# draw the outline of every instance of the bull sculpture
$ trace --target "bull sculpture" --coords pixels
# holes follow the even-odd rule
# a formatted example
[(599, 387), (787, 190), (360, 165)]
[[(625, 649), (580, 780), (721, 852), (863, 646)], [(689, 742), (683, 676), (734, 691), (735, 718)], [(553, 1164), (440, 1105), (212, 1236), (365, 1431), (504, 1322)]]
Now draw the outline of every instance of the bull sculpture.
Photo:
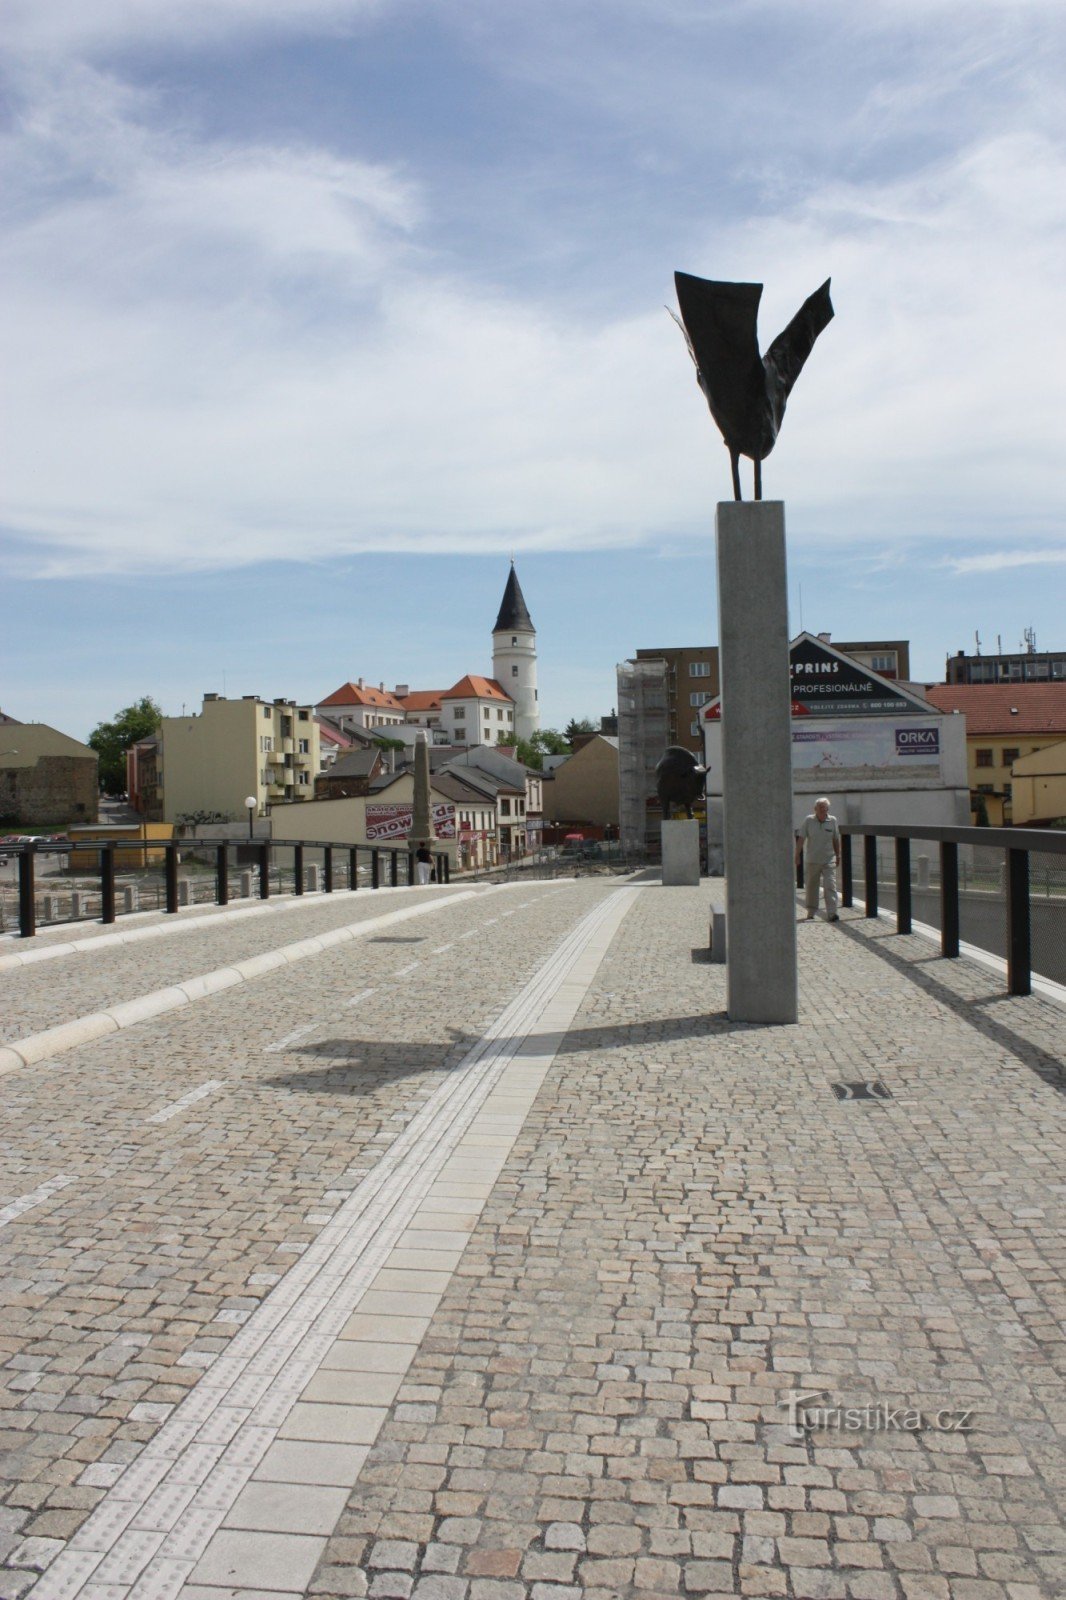
[(672, 806), (684, 807), (686, 818), (693, 819), (693, 803), (703, 796), (707, 769), (699, 764), (694, 754), (684, 747), (672, 746), (667, 748), (656, 767), (656, 787), (664, 821), (670, 820)]

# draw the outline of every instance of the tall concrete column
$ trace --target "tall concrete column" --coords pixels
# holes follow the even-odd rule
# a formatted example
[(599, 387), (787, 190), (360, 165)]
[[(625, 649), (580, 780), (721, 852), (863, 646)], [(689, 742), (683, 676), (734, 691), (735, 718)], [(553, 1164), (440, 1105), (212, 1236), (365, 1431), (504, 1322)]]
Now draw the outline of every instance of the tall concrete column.
[(795, 879), (792, 828), (791, 709), (784, 513), (782, 502), (720, 502), (716, 516), (727, 936), (727, 1011), (730, 1019), (743, 1022), (794, 1023), (798, 1016)]
[(430, 843), (434, 838), (431, 816), (431, 783), (428, 735), (419, 729), (415, 734), (414, 757), (412, 823), (408, 842), (412, 848), (424, 843)]

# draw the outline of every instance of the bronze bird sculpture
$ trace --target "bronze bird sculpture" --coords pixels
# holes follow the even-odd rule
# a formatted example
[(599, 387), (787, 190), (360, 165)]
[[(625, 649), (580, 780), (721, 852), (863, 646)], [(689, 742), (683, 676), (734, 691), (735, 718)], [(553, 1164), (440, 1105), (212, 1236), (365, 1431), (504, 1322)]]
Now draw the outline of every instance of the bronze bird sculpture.
[(757, 330), (757, 315), (763, 286), (759, 284), (710, 281), (676, 271), (675, 282), (681, 316), (678, 320), (697, 370), (697, 380), (729, 451), (735, 500), (742, 500), (739, 473), (739, 455), (749, 456), (754, 462), (754, 499), (762, 499), (761, 463), (776, 443), (789, 394), (818, 337), (833, 317), (829, 279), (807, 299), (797, 314), (760, 359)]

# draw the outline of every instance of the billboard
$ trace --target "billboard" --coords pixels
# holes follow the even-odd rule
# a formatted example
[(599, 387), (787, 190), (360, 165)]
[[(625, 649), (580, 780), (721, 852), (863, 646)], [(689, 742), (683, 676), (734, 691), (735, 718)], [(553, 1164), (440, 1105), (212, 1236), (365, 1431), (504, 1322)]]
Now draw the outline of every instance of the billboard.
[[(413, 809), (411, 803), (368, 803), (365, 808), (367, 840), (371, 842), (398, 841), (406, 839), (410, 833), (413, 816)], [(434, 836), (445, 839), (455, 839), (455, 805), (438, 802), (431, 807), (431, 817)]]
[(825, 780), (825, 788), (840, 788), (855, 783), (883, 778), (919, 778), (936, 780), (940, 778), (940, 732), (938, 724), (923, 724), (920, 720), (901, 722), (857, 720), (821, 730), (812, 722), (792, 723), (792, 763), (794, 773)]

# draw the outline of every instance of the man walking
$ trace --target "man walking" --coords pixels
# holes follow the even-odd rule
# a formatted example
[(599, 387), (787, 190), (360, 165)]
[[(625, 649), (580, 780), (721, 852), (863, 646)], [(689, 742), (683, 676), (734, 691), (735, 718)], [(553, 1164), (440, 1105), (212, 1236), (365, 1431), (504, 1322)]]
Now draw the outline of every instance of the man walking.
[(840, 856), (840, 837), (837, 819), (830, 814), (828, 798), (822, 797), (816, 800), (813, 812), (805, 818), (796, 838), (796, 866), (804, 858), (805, 874), (806, 914), (807, 920), (813, 920), (818, 907), (819, 885), (823, 885), (827, 920), (831, 922), (839, 921), (836, 874)]

